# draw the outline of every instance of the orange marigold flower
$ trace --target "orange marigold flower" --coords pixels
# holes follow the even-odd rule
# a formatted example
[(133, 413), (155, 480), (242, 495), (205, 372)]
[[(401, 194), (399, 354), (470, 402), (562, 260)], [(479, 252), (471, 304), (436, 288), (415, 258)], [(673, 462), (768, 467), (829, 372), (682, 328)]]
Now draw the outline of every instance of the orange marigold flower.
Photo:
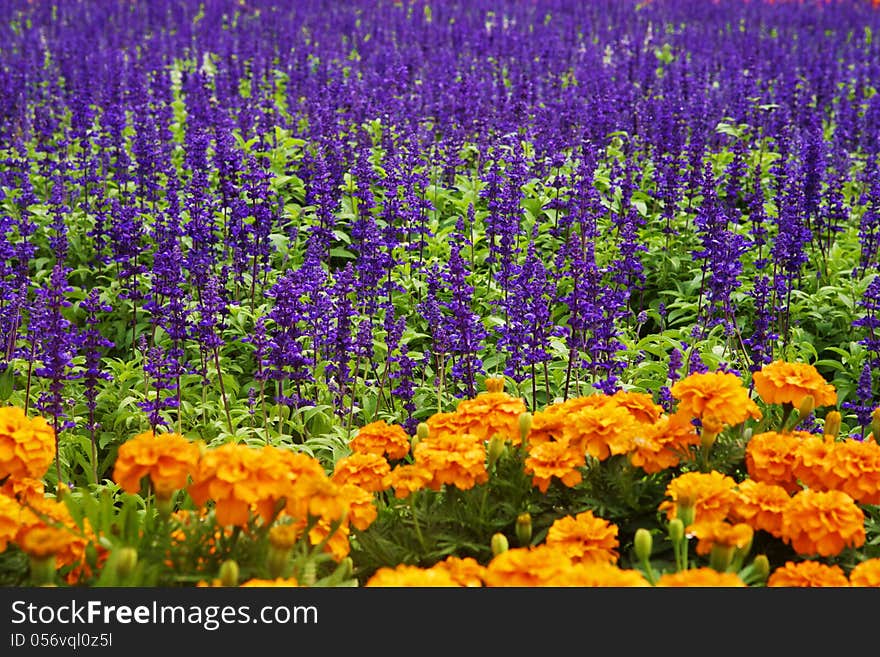
[(850, 584), (843, 570), (838, 565), (830, 565), (815, 561), (788, 562), (770, 574), (766, 584), (767, 587), (846, 587)]
[(35, 497), (27, 501), (27, 507), (23, 508), (19, 520), (19, 532), (15, 541), (18, 545), (25, 534), (36, 528), (52, 527), (64, 530), (67, 539), (57, 543), (56, 562), (59, 569), (70, 567), (66, 577), (69, 583), (74, 583), (79, 574), (88, 569), (84, 564), (86, 549), (89, 544), (95, 545), (100, 559), (106, 556), (106, 550), (100, 545), (88, 519), (84, 519), (82, 529), (77, 525), (66, 504), (55, 498), (44, 497), (40, 498)]
[(188, 488), (189, 495), (197, 505), (203, 506), (211, 499), (215, 504), (215, 518), (222, 525), (246, 526), (249, 522), (251, 505), (257, 501), (257, 495), (252, 482), (252, 474), (258, 465), (257, 450), (242, 444), (228, 443), (206, 451), (201, 457), (192, 482)]
[(374, 497), (372, 493), (360, 487), (353, 484), (343, 484), (340, 489), (340, 494), (348, 506), (348, 512), (347, 521), (357, 529), (362, 531), (367, 529), (378, 516), (378, 511), (374, 503)]
[(447, 484), (453, 485), (462, 490), (467, 490), (478, 484), (485, 483), (488, 479), (488, 473), (486, 469), (486, 445), (484, 440), (472, 434), (463, 434), (456, 436), (446, 434), (438, 436), (429, 435), (427, 439), (417, 443), (413, 450), (415, 462), (430, 471), (433, 476), (432, 481), (427, 485), (434, 490), (439, 490), (442, 485)]
[(531, 426), (528, 435), (528, 442), (530, 446), (545, 442), (562, 440), (564, 428), (569, 417), (578, 411), (590, 406), (600, 405), (608, 400), (606, 396), (597, 394), (572, 398), (565, 401), (555, 403), (539, 411), (533, 413)]
[(241, 587), (300, 587), (295, 577), (290, 577), (288, 578), (265, 579), (253, 578), (248, 580), (239, 585)]
[(443, 568), (423, 568), (406, 564), (401, 564), (393, 568), (389, 567), (382, 567), (366, 580), (364, 587), (457, 587), (462, 586), (452, 576), (450, 572)]
[(354, 453), (338, 460), (335, 465), (332, 480), (340, 484), (351, 483), (371, 492), (376, 492), (384, 489), (383, 478), (391, 472), (390, 464), (384, 457), (376, 454), (364, 453)]
[(482, 587), (484, 583), (485, 567), (471, 557), (466, 557), (462, 558), (454, 556), (450, 556), (431, 567), (432, 570), (445, 570), (459, 586), (468, 587)]
[(317, 474), (309, 474), (301, 476), (294, 483), (290, 496), (286, 499), (286, 512), (298, 520), (304, 520), (310, 517), (319, 518), (329, 523), (344, 520), (348, 514), (350, 509), (349, 502), (340, 485), (333, 482), (324, 472)]
[(694, 426), (688, 419), (680, 415), (663, 415), (650, 425), (641, 424), (635, 434), (629, 456), (632, 465), (640, 468), (650, 475), (676, 466), (688, 452), (690, 447), (699, 445), (701, 439)]
[(29, 418), (21, 408), (14, 406), (0, 407), (0, 481), (8, 477), (15, 479), (41, 479), (46, 472), (54, 457), (56, 447), (54, 430), (42, 416)]
[(804, 488), (793, 496), (783, 512), (782, 539), (790, 544), (797, 553), (803, 555), (819, 555), (825, 557), (838, 555), (846, 547), (860, 548), (866, 540), (864, 521), (864, 513), (851, 497), (842, 491), (817, 491)]
[(17, 545), (28, 555), (38, 558), (43, 558), (64, 552), (70, 542), (75, 538), (69, 530), (53, 526), (41, 525), (35, 525), (27, 528), (20, 532), (16, 540)]
[(795, 492), (801, 488), (794, 470), (797, 459), (797, 452), (803, 442), (816, 437), (808, 432), (798, 431), (781, 433), (773, 431), (752, 435), (746, 446), (745, 463), (750, 477), (754, 480), (781, 486), (790, 494)]
[(657, 587), (720, 587), (724, 588), (737, 587), (743, 587), (747, 585), (735, 573), (725, 572), (720, 572), (710, 567), (699, 567), (672, 573), (664, 573), (658, 578)]
[(751, 526), (744, 523), (731, 524), (722, 520), (713, 520), (713, 521), (693, 523), (687, 531), (698, 539), (696, 550), (698, 555), (709, 555), (715, 545), (740, 549), (744, 549), (751, 544), (754, 532)]
[(249, 465), (250, 472), (249, 485), (253, 493), (251, 508), (266, 522), (271, 521), (293, 493), (294, 482), (301, 476), (325, 476), (324, 468), (317, 459), (307, 454), (284, 448), (267, 445), (253, 450)]
[(843, 482), (838, 473), (834, 471), (833, 464), (837, 444), (831, 436), (810, 435), (797, 448), (792, 469), (794, 475), (799, 481), (801, 486), (818, 490), (836, 490)]
[(754, 401), (748, 397), (748, 391), (736, 375), (730, 372), (719, 371), (691, 374), (677, 382), (669, 389), (678, 402), (678, 412), (690, 418), (700, 419), (705, 432), (719, 433), (725, 425), (732, 426), (742, 423), (749, 418), (760, 419), (761, 413)]
[(584, 562), (573, 564), (569, 567), (551, 576), (545, 581), (544, 586), (555, 587), (647, 587), (651, 585), (643, 574), (637, 570), (627, 569), (622, 569), (613, 564), (604, 562)]
[(14, 499), (6, 495), (0, 494), (0, 553), (6, 549), (8, 543), (14, 540), (20, 528), (24, 511), (21, 505)]
[(574, 563), (585, 562), (601, 562), (616, 563), (619, 556), (617, 549), (619, 546), (617, 526), (600, 517), (596, 517), (592, 511), (588, 510), (574, 516), (566, 516), (556, 519), (549, 528), (545, 542), (546, 545), (561, 549)]
[(755, 530), (763, 530), (778, 538), (781, 536), (783, 517), (783, 511), (791, 499), (789, 494), (783, 487), (750, 479), (746, 479), (738, 484), (736, 492), (737, 500), (731, 507), (729, 514), (732, 519), (746, 523)]
[(861, 562), (852, 569), (849, 574), (849, 580), (850, 586), (859, 587), (880, 587), (880, 558), (872, 558)]
[(396, 466), (383, 480), (383, 485), (385, 489), (392, 488), (396, 498), (402, 499), (407, 497), (414, 492), (422, 489), (429, 485), (433, 479), (433, 475), (431, 471), (425, 467), (419, 464), (407, 464)]
[(602, 462), (611, 456), (628, 452), (633, 446), (634, 436), (639, 424), (628, 409), (615, 403), (608, 397), (606, 403), (587, 406), (571, 414), (566, 420), (563, 429), (563, 438), (569, 445), (574, 446)]
[(514, 397), (504, 392), (484, 392), (471, 399), (462, 400), (457, 406), (456, 412), (460, 417), (460, 421), (466, 427), (465, 431), (487, 441), (497, 434), (514, 445), (521, 443), (519, 428), (519, 416), (527, 410), (524, 401), (520, 398)]
[(807, 396), (812, 396), (816, 407), (836, 405), (837, 401), (837, 394), (833, 386), (826, 381), (813, 365), (805, 363), (797, 363), (782, 361), (774, 361), (753, 374), (755, 389), (763, 401), (769, 404), (783, 404), (788, 403), (798, 408)]
[(823, 487), (833, 483), (835, 489), (844, 491), (858, 503), (870, 505), (880, 505), (880, 444), (867, 440), (863, 441), (848, 439), (834, 443), (826, 458), (825, 466), (820, 469), (819, 478)]
[(694, 507), (694, 522), (721, 520), (726, 518), (731, 507), (737, 499), (735, 489), (736, 483), (733, 478), (716, 471), (712, 471), (708, 473), (696, 472), (685, 473), (671, 480), (666, 489), (666, 496), (672, 499), (663, 501), (658, 508), (661, 511), (666, 511), (668, 520), (676, 517), (678, 505)]
[(368, 424), (360, 428), (350, 444), (352, 451), (362, 453), (370, 453), (380, 455), (386, 455), (389, 460), (398, 460), (403, 458), (410, 452), (410, 437), (401, 425), (389, 425), (383, 419)]
[(340, 524), (332, 523), (321, 517), (309, 532), (309, 540), (312, 546), (318, 545), (325, 541), (323, 551), (331, 555), (335, 562), (340, 562), (347, 557), (350, 551), (349, 535), (350, 531), (349, 527), (347, 523)]
[(583, 451), (572, 447), (566, 442), (547, 441), (536, 444), (529, 442), (529, 454), (524, 463), (524, 473), (533, 475), (532, 482), (542, 493), (546, 492), (553, 477), (559, 478), (563, 484), (569, 487), (575, 486), (582, 481), (582, 475), (578, 468), (585, 465), (585, 455)]
[(487, 587), (527, 587), (546, 586), (548, 582), (573, 566), (572, 562), (560, 547), (542, 544), (530, 547), (512, 548), (493, 557), (487, 566), (484, 580)]
[(621, 390), (616, 392), (610, 396), (610, 402), (623, 408), (628, 411), (635, 421), (642, 424), (654, 424), (663, 414), (663, 407), (655, 403), (651, 395), (639, 392)]
[(151, 431), (136, 435), (128, 440), (119, 447), (112, 478), (128, 493), (138, 493), (141, 489), (141, 478), (148, 477), (158, 498), (168, 499), (176, 490), (184, 489), (191, 473), (195, 471), (200, 455), (199, 446), (178, 433), (167, 433), (156, 435)]
[(45, 496), (45, 485), (42, 479), (25, 478), (19, 479), (10, 477), (0, 488), (0, 495), (4, 495), (18, 500), (23, 503), (35, 499), (43, 499)]

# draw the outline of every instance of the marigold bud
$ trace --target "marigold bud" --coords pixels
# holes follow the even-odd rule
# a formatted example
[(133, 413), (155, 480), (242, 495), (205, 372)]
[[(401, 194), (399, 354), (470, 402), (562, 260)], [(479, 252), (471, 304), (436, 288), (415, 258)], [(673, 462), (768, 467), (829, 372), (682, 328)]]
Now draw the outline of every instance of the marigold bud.
[(487, 392), (492, 393), (498, 393), (503, 392), (505, 381), (504, 377), (487, 377), (485, 380), (485, 384)]
[(138, 562), (138, 553), (136, 548), (130, 547), (121, 547), (116, 557), (116, 574), (121, 578), (126, 578), (134, 571)]
[(752, 575), (755, 580), (761, 582), (765, 581), (769, 575), (770, 569), (769, 558), (764, 554), (757, 554), (752, 563)]
[(232, 559), (228, 559), (221, 564), (219, 571), (219, 578), (222, 586), (229, 587), (237, 587), (239, 583), (239, 576), (240, 572), (238, 562)]
[(509, 543), (507, 538), (504, 534), (497, 532), (491, 537), (491, 547), (493, 555), (496, 556), (508, 550), (509, 548)]
[(53, 586), (56, 573), (56, 558), (54, 553), (44, 556), (30, 555), (29, 559), (31, 583), (35, 586)]
[(726, 572), (732, 562), (735, 550), (735, 546), (717, 543), (712, 546), (710, 557), (710, 566), (718, 572)]
[(701, 436), (701, 445), (704, 450), (708, 452), (712, 447), (718, 436), (718, 431), (708, 431), (704, 426)]
[(488, 445), (487, 454), (488, 459), (487, 463), (488, 469), (492, 468), (504, 452), (506, 445), (505, 439), (500, 434), (495, 434), (490, 440)]
[(527, 447), (528, 437), (532, 424), (533, 417), (531, 413), (527, 412), (524, 412), (519, 415), (519, 432), (522, 445)]
[(837, 437), (841, 428), (841, 420), (842, 420), (840, 412), (836, 411), (830, 411), (826, 416), (824, 426), (824, 435), (833, 438)]
[(636, 530), (634, 537), (634, 547), (636, 556), (640, 562), (647, 562), (650, 558), (653, 546), (653, 539), (649, 530), (644, 528), (640, 528)]
[(530, 543), (532, 536), (532, 519), (530, 513), (526, 512), (518, 515), (516, 520), (515, 527), (516, 535), (520, 546), (525, 546)]
[(690, 499), (682, 499), (680, 498), (677, 503), (676, 508), (676, 517), (681, 519), (684, 529), (693, 524), (695, 517), (695, 510), (694, 501)]
[(670, 520), (668, 524), (668, 532), (670, 539), (674, 544), (682, 540), (684, 536), (684, 524), (680, 518), (677, 517)]
[(428, 424), (424, 422), (420, 422), (417, 426), (417, 429), (415, 438), (415, 442), (422, 441), (428, 438), (430, 430)]
[(800, 418), (805, 418), (812, 413), (816, 406), (814, 397), (811, 395), (806, 395), (802, 400), (799, 406), (798, 410)]

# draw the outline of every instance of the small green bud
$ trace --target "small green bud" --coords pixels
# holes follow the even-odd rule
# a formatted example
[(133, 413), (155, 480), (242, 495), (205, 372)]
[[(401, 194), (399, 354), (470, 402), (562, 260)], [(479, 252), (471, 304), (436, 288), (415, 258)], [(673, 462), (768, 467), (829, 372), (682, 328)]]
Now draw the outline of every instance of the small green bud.
[(531, 413), (527, 412), (524, 412), (519, 415), (519, 431), (521, 443), (524, 447), (527, 446), (528, 438), (532, 424), (533, 417)]
[(634, 547), (636, 556), (640, 562), (647, 562), (651, 556), (653, 545), (653, 539), (650, 531), (644, 528), (640, 528), (636, 530), (634, 538)]
[(219, 578), (222, 586), (229, 587), (237, 587), (239, 584), (239, 576), (240, 572), (238, 563), (232, 559), (228, 559), (221, 564), (219, 571)]
[(681, 518), (676, 517), (669, 521), (668, 526), (668, 532), (670, 539), (673, 543), (677, 543), (684, 538), (684, 524)]
[(428, 424), (424, 422), (420, 422), (417, 426), (416, 437), (417, 441), (422, 441), (428, 438), (430, 430)]
[(116, 559), (116, 573), (121, 578), (126, 578), (133, 572), (138, 562), (138, 553), (136, 548), (130, 547), (123, 547), (119, 549)]
[(799, 417), (802, 419), (810, 415), (814, 410), (816, 406), (814, 397), (812, 395), (808, 395), (803, 398), (798, 408)]
[(493, 555), (497, 556), (502, 553), (507, 551), (509, 548), (509, 543), (507, 538), (504, 534), (497, 532), (491, 537), (491, 547)]
[(526, 546), (530, 543), (532, 536), (532, 519), (529, 512), (518, 514), (515, 525), (516, 536), (520, 546)]
[(768, 558), (765, 554), (759, 554), (755, 556), (752, 565), (753, 578), (757, 581), (762, 582), (766, 580), (769, 575), (770, 570), (770, 566)]
[(44, 556), (31, 555), (29, 559), (30, 569), (30, 578), (33, 586), (53, 586), (55, 581), (56, 569), (56, 558), (54, 553)]
[(726, 572), (732, 562), (735, 550), (734, 546), (716, 544), (712, 546), (710, 557), (710, 566), (718, 572)]
[(711, 449), (718, 436), (718, 431), (709, 431), (704, 428), (701, 435), (701, 445), (703, 449), (707, 452)]
[(496, 434), (490, 439), (487, 450), (488, 464), (487, 462), (488, 469), (492, 469), (492, 468), (504, 452), (506, 446), (506, 442), (502, 436), (498, 434)]

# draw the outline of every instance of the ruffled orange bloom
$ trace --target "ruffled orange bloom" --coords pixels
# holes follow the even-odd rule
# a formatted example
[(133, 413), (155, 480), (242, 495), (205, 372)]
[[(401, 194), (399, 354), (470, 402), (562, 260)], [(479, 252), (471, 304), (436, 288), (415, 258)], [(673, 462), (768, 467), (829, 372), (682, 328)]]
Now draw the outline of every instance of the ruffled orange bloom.
[(744, 549), (751, 545), (754, 532), (751, 526), (744, 523), (731, 524), (725, 521), (714, 520), (714, 521), (695, 523), (689, 526), (688, 533), (698, 538), (696, 549), (697, 554), (702, 555), (710, 554), (714, 546), (718, 546), (739, 549)]
[(345, 520), (350, 510), (350, 504), (340, 485), (333, 482), (324, 472), (317, 474), (309, 474), (298, 477), (293, 486), (291, 493), (286, 499), (286, 512), (295, 519), (304, 521), (310, 517), (319, 518), (328, 523), (333, 523)]
[(575, 447), (601, 461), (605, 460), (611, 456), (628, 452), (633, 447), (635, 432), (640, 425), (629, 410), (608, 399), (605, 403), (584, 407), (567, 417), (563, 429), (563, 438), (570, 446)]
[(471, 557), (466, 557), (462, 558), (454, 556), (450, 556), (432, 566), (431, 570), (444, 570), (448, 572), (451, 577), (459, 586), (468, 587), (482, 587), (484, 583), (485, 567)]
[(794, 495), (783, 512), (782, 539), (789, 543), (798, 554), (809, 556), (818, 555), (825, 557), (838, 555), (846, 547), (860, 548), (865, 542), (866, 536), (864, 524), (864, 513), (851, 497), (842, 491), (816, 491), (809, 489), (804, 489)]
[(485, 466), (486, 456), (486, 442), (478, 436), (463, 433), (457, 436), (443, 434), (439, 436), (432, 435), (416, 444), (413, 450), (415, 462), (430, 471), (433, 475), (432, 481), (427, 485), (435, 491), (445, 484), (453, 485), (462, 490), (467, 490), (478, 484), (485, 483), (488, 479), (488, 473)]
[(815, 468), (811, 474), (818, 480), (813, 487), (841, 490), (847, 493), (858, 503), (872, 505), (880, 505), (880, 445), (870, 440), (862, 441), (849, 439), (839, 442), (834, 442), (826, 457), (822, 466)]
[(771, 573), (766, 583), (766, 587), (846, 587), (850, 584), (843, 570), (838, 565), (829, 565), (815, 561), (788, 562)]
[(561, 548), (550, 545), (543, 544), (530, 547), (512, 548), (493, 557), (487, 566), (484, 580), (487, 587), (529, 587), (546, 586), (548, 581), (560, 576), (572, 567), (572, 562)]
[(15, 479), (41, 479), (45, 474), (55, 455), (55, 434), (53, 429), (44, 418), (40, 416), (29, 418), (20, 407), (13, 406), (0, 407), (0, 481), (8, 477)]
[(362, 426), (349, 444), (353, 452), (384, 455), (391, 460), (398, 460), (403, 458), (410, 452), (410, 437), (401, 425), (388, 425), (383, 419)]
[(250, 507), (266, 522), (271, 521), (278, 511), (294, 493), (293, 487), (298, 478), (309, 476), (326, 477), (324, 469), (317, 459), (307, 454), (283, 448), (266, 445), (258, 449), (254, 449), (249, 467), (251, 472), (249, 484), (253, 492), (253, 501)]
[(689, 420), (680, 415), (663, 415), (652, 424), (642, 424), (634, 435), (632, 447), (629, 453), (630, 463), (650, 474), (660, 472), (678, 465), (682, 458), (688, 454), (691, 446), (699, 446), (701, 439), (694, 426)]
[(745, 462), (750, 477), (754, 480), (781, 486), (791, 494), (802, 488), (794, 471), (797, 458), (797, 452), (803, 442), (815, 437), (808, 432), (800, 431), (780, 433), (773, 431), (752, 435), (746, 447)]
[(433, 480), (433, 475), (431, 471), (425, 467), (419, 464), (407, 464), (395, 466), (383, 480), (383, 487), (386, 489), (390, 488), (394, 490), (395, 497), (399, 499), (404, 499), (414, 492), (423, 489)]
[(811, 435), (798, 446), (792, 468), (793, 474), (800, 482), (803, 487), (811, 488), (817, 490), (835, 490), (843, 484), (842, 477), (833, 469), (834, 455), (837, 444), (831, 436), (825, 436)]
[(783, 513), (791, 498), (789, 494), (782, 486), (746, 479), (738, 484), (736, 492), (737, 500), (731, 507), (729, 515), (732, 519), (746, 523), (755, 530), (763, 530), (778, 538), (781, 537)]
[(670, 390), (673, 396), (678, 400), (678, 412), (692, 419), (699, 419), (705, 431), (713, 433), (719, 433), (724, 426), (734, 426), (743, 422), (749, 418), (760, 419), (761, 413), (754, 401), (749, 398), (748, 391), (736, 375), (729, 372), (719, 372), (693, 373), (675, 383)]
[(684, 473), (669, 482), (665, 495), (671, 499), (663, 501), (657, 508), (661, 511), (666, 511), (668, 519), (676, 518), (678, 506), (694, 506), (694, 522), (721, 520), (727, 517), (730, 509), (737, 499), (735, 490), (736, 482), (733, 478), (716, 471), (712, 471), (708, 473), (694, 472)]
[(42, 479), (24, 478), (19, 479), (10, 477), (0, 488), (0, 495), (4, 495), (22, 501), (22, 503), (35, 499), (41, 499), (45, 497), (45, 485)]
[(44, 558), (62, 553), (67, 549), (70, 542), (75, 538), (69, 530), (52, 526), (40, 525), (36, 525), (26, 528), (18, 534), (16, 542), (22, 551), (30, 556), (38, 558)]
[(880, 587), (880, 558), (872, 558), (861, 562), (852, 569), (849, 574), (849, 582), (851, 586), (858, 587)]
[(348, 456), (341, 458), (336, 462), (331, 480), (340, 484), (351, 483), (371, 492), (376, 492), (384, 489), (383, 480), (391, 471), (390, 465), (384, 457), (376, 454), (364, 453), (354, 453)]
[(672, 573), (664, 573), (658, 578), (657, 587), (720, 587), (724, 588), (737, 587), (745, 587), (746, 585), (735, 573), (725, 572), (720, 572), (710, 567), (699, 567)]
[(651, 585), (640, 571), (629, 569), (622, 569), (611, 563), (596, 562), (590, 563), (575, 563), (556, 574), (550, 576), (545, 582), (544, 586), (553, 587), (647, 587)]
[(18, 519), (19, 530), (14, 541), (19, 545), (26, 535), (36, 529), (49, 528), (56, 529), (64, 533), (66, 537), (51, 541), (56, 549), (55, 555), (58, 569), (67, 569), (65, 580), (70, 584), (75, 584), (81, 574), (89, 575), (91, 571), (86, 561), (86, 549), (91, 543), (97, 551), (99, 565), (108, 553), (100, 544), (88, 520), (84, 518), (82, 528), (78, 526), (65, 503), (54, 498), (36, 497), (27, 501), (27, 507), (23, 507)]
[(588, 510), (574, 516), (566, 516), (556, 519), (549, 528), (544, 544), (560, 549), (575, 563), (585, 562), (590, 563), (601, 562), (616, 563), (619, 556), (617, 549), (619, 546), (617, 526), (600, 517), (596, 517), (592, 511)]
[(829, 384), (812, 365), (805, 363), (796, 363), (781, 361), (774, 361), (753, 374), (755, 389), (763, 401), (769, 404), (782, 404), (789, 403), (798, 409), (806, 396), (812, 396), (816, 407), (837, 405), (837, 395), (833, 385)]
[(284, 587), (288, 588), (293, 587), (299, 587), (299, 584), (294, 576), (287, 578), (265, 579), (256, 578), (252, 578), (239, 585), (244, 588), (253, 587)]
[(348, 507), (347, 522), (352, 526), (361, 531), (365, 530), (374, 522), (378, 515), (378, 511), (374, 503), (374, 497), (372, 493), (356, 485), (347, 483), (342, 485), (339, 492)]
[(365, 582), (364, 587), (458, 587), (463, 586), (455, 580), (447, 569), (434, 567), (426, 568), (405, 564), (401, 564), (393, 568), (389, 567), (381, 567)]
[(257, 501), (258, 497), (252, 482), (252, 474), (258, 466), (257, 450), (242, 444), (229, 443), (207, 451), (202, 455), (192, 482), (188, 488), (189, 495), (197, 505), (203, 506), (211, 499), (215, 504), (215, 517), (220, 524), (245, 527), (249, 522), (251, 505)]
[(14, 540), (20, 528), (23, 510), (20, 504), (14, 499), (8, 496), (0, 494), (0, 552), (5, 551), (8, 543)]
[(483, 440), (488, 440), (497, 434), (513, 445), (520, 445), (519, 416), (526, 411), (525, 402), (520, 398), (514, 397), (504, 392), (484, 392), (471, 399), (462, 400), (457, 406), (456, 413), (465, 428), (465, 432), (477, 436)]
[(550, 441), (558, 441), (563, 439), (563, 430), (570, 416), (586, 407), (600, 405), (607, 402), (607, 396), (598, 394), (572, 398), (562, 402), (558, 402), (533, 413), (531, 426), (528, 435), (528, 442), (530, 446)]
[(609, 401), (614, 404), (623, 408), (628, 411), (635, 421), (641, 424), (653, 424), (662, 416), (664, 411), (663, 407), (655, 403), (651, 395), (638, 392), (620, 390), (611, 395)]
[(189, 476), (196, 469), (200, 454), (199, 446), (178, 433), (167, 433), (156, 435), (151, 431), (136, 435), (128, 440), (119, 447), (112, 478), (128, 493), (138, 493), (141, 489), (141, 478), (148, 477), (158, 498), (168, 499), (176, 490), (182, 489), (187, 485)]
[(529, 442), (529, 454), (524, 462), (524, 473), (533, 475), (532, 482), (542, 493), (546, 492), (553, 478), (557, 477), (565, 485), (569, 487), (575, 486), (582, 481), (582, 473), (577, 469), (585, 465), (585, 456), (583, 451), (572, 447), (566, 442), (548, 441), (535, 444)]
[(323, 549), (324, 552), (330, 554), (334, 561), (340, 562), (347, 557), (350, 551), (350, 545), (349, 538), (350, 530), (347, 523), (337, 525), (328, 521), (321, 517), (309, 532), (309, 542), (314, 546), (325, 542)]

